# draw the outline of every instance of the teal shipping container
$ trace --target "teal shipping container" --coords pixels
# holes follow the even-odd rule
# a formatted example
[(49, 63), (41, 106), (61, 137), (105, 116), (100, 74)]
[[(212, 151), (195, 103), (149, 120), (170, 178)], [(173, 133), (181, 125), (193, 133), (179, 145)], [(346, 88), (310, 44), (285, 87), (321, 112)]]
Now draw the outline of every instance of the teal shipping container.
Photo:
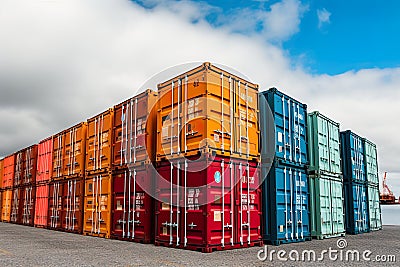
[(381, 211), (379, 195), (379, 187), (374, 185), (368, 184), (367, 188), (368, 206), (369, 218), (370, 230), (372, 231), (381, 230), (382, 228)]
[(339, 124), (321, 114), (317, 111), (308, 114), (308, 125), (307, 129), (308, 135), (309, 159), (310, 163), (309, 168), (309, 172), (314, 173), (329, 174), (330, 177), (342, 178), (340, 146), (340, 135)]
[(376, 186), (379, 184), (378, 172), (377, 153), (377, 149), (375, 144), (368, 140), (364, 138), (363, 141), (365, 154), (364, 152), (365, 164), (366, 171), (365, 169), (367, 183), (372, 184)]
[(311, 223), (311, 234), (313, 238), (321, 239), (341, 236), (345, 235), (344, 201), (343, 196), (343, 185), (342, 181), (333, 176), (321, 175), (309, 175), (310, 197)]

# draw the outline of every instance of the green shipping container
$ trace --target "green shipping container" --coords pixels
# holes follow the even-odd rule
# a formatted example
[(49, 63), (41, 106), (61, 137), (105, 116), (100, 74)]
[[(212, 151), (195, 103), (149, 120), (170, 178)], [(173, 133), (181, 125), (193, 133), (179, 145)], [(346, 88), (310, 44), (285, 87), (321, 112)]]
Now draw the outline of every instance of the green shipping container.
[(379, 190), (378, 186), (370, 185), (369, 183), (367, 192), (368, 196), (368, 208), (370, 220), (369, 219), (370, 226), (370, 230), (373, 231), (382, 229), (381, 212), (380, 202), (379, 197)]
[(311, 221), (311, 233), (312, 237), (319, 239), (341, 236), (345, 236), (344, 206), (343, 193), (342, 194), (343, 183), (335, 177), (316, 175), (309, 175), (310, 197)]
[(377, 149), (375, 144), (370, 141), (366, 139), (363, 139), (365, 155), (366, 173), (366, 181), (370, 184), (378, 185), (379, 183), (378, 172), (377, 153)]
[(335, 122), (316, 111), (308, 114), (308, 138), (310, 161), (309, 171), (323, 174), (325, 173), (336, 174), (337, 179), (342, 177), (340, 148), (340, 133), (339, 124)]

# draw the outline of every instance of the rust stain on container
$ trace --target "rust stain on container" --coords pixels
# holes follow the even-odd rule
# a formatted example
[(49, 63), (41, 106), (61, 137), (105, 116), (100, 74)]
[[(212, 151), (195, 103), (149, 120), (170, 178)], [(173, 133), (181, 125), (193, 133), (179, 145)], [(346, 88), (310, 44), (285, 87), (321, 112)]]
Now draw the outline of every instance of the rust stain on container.
[(94, 117), (87, 120), (87, 125), (86, 156), (85, 162), (86, 168), (86, 175), (88, 175), (110, 171), (111, 169), (112, 153), (112, 145), (113, 139), (112, 135), (113, 131), (113, 124), (114, 112), (112, 107), (106, 111)]
[(182, 74), (170, 80), (158, 85), (159, 101), (159, 112), (157, 120), (157, 161), (167, 158), (178, 158), (184, 156), (196, 155), (200, 152), (213, 152), (225, 156), (232, 156), (259, 161), (259, 137), (258, 116), (259, 112), (258, 97), (258, 86), (208, 63), (204, 64), (192, 70)]
[(157, 93), (149, 89), (142, 93), (115, 106), (114, 105), (113, 154), (113, 169), (121, 169), (125, 168), (129, 165), (147, 161), (151, 162), (155, 161), (156, 128), (157, 104)]
[(111, 211), (112, 207), (111, 203), (112, 197), (112, 175), (108, 174), (99, 174), (86, 177), (85, 182), (84, 212), (84, 220), (83, 231), (85, 235), (97, 236), (102, 237), (109, 238), (111, 233)]
[(11, 209), (12, 199), (12, 189), (7, 189), (9, 190), (4, 190), (2, 193), (2, 199), (1, 220), (4, 222), (10, 222)]

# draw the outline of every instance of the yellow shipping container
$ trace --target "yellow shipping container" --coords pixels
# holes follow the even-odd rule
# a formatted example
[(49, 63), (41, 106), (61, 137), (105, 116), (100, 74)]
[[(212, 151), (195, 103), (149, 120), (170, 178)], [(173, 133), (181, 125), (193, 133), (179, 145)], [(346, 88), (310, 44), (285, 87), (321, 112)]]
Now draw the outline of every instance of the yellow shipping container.
[(258, 94), (258, 86), (209, 63), (205, 63), (196, 68), (158, 85), (159, 99), (158, 103), (159, 107), (157, 121), (157, 160), (196, 155), (204, 152), (258, 161), (259, 157)]

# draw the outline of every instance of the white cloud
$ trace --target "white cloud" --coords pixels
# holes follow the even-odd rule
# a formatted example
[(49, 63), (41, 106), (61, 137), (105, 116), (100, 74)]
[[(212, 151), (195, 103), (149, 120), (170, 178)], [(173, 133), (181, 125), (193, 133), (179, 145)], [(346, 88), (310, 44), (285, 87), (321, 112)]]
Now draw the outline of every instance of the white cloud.
[(323, 25), (328, 24), (330, 23), (330, 19), (331, 13), (324, 8), (323, 9), (319, 9), (317, 10), (318, 22), (318, 28), (322, 28)]
[[(400, 98), (400, 69), (372, 69), (348, 72), (335, 76), (310, 74), (299, 66), (294, 70), (285, 52), (278, 47), (265, 42), (262, 33), (250, 35), (235, 33), (226, 28), (213, 28), (191, 11), (187, 16), (177, 16), (181, 11), (172, 11), (170, 7), (160, 7), (149, 10), (126, 0), (78, 1), (45, 1), (39, 2), (14, 0), (2, 2), (0, 12), (0, 59), (0, 141), (0, 155), (5, 155), (55, 133), (91, 116), (135, 94), (140, 85), (150, 76), (170, 66), (190, 61), (211, 61), (234, 67), (247, 75), (264, 89), (274, 86), (308, 104), (310, 110), (318, 110), (341, 123), (343, 129), (350, 128), (378, 144), (380, 170), (400, 173), (397, 151), (400, 151), (400, 144), (396, 134), (400, 132), (400, 124), (396, 123), (396, 114), (400, 114), (398, 102)], [(295, 19), (290, 29), (285, 32), (295, 32), (299, 22)], [(284, 3), (269, 12), (283, 12)], [(188, 10), (197, 9), (188, 2), (184, 8)], [(280, 25), (280, 18), (276, 15), (277, 22), (271, 21), (270, 25)], [(400, 187), (394, 185), (392, 189), (399, 195)], [(194, 18), (200, 19), (196, 24), (190, 23)], [(283, 1), (292, 4), (297, 1)]]

